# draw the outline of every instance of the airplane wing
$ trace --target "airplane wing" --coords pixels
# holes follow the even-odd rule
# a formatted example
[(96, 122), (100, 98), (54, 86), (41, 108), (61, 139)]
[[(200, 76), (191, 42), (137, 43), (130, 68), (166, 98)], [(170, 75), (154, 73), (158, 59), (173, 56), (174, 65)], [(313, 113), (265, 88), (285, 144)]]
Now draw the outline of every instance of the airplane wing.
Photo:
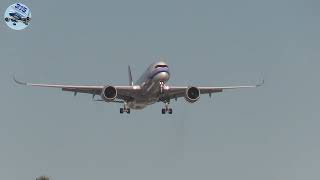
[[(199, 87), (195, 87), (199, 89), (201, 95), (202, 94), (208, 94), (211, 96), (212, 93), (217, 93), (222, 92), (225, 90), (233, 89), (248, 88), (254, 88), (262, 86), (264, 83), (264, 79), (260, 84), (244, 86), (216, 86), (209, 87), (211, 86)], [(169, 99), (175, 99), (180, 97), (184, 97), (186, 93), (186, 90), (191, 86), (169, 86), (167, 90), (167, 96), (169, 96)]]
[[(74, 92), (75, 96), (78, 93), (85, 93), (94, 95), (101, 95), (102, 91), (105, 86), (101, 86), (83, 85), (72, 85), (52, 84), (45, 84), (31, 83), (18, 81), (14, 76), (14, 81), (18, 84), (28, 86), (33, 86), (42, 87), (55, 88), (62, 89), (60, 90), (65, 91)], [(133, 98), (131, 97), (140, 90), (140, 87), (134, 86), (112, 86), (115, 87), (117, 90), (117, 99), (125, 100), (129, 100)]]

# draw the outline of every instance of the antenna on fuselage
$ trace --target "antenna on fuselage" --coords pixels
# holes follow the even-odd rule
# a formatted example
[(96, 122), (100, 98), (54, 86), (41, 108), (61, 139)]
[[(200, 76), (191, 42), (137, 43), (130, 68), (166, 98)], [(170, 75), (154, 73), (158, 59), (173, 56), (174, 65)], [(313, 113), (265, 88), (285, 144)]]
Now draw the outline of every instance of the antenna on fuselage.
[(129, 85), (133, 86), (133, 82), (131, 70), (130, 65), (128, 65), (128, 71), (129, 81)]

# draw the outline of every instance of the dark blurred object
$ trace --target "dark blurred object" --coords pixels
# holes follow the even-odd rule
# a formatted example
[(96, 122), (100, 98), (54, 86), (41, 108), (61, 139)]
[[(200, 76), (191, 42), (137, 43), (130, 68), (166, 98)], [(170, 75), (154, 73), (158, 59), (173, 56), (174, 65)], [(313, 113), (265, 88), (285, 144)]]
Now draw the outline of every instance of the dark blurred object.
[(49, 177), (45, 176), (41, 176), (37, 178), (35, 179), (37, 180), (49, 180)]

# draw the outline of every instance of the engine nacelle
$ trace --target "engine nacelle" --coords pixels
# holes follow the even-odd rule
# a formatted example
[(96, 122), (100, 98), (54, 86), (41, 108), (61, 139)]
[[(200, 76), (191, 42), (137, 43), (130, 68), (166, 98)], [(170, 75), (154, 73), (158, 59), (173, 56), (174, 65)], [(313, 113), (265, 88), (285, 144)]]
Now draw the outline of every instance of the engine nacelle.
[(115, 87), (111, 86), (107, 86), (102, 89), (101, 97), (104, 101), (109, 102), (110, 102), (116, 99), (117, 95), (117, 89)]
[(190, 103), (193, 103), (197, 101), (200, 97), (200, 90), (196, 87), (190, 87), (186, 90), (185, 99), (186, 101)]

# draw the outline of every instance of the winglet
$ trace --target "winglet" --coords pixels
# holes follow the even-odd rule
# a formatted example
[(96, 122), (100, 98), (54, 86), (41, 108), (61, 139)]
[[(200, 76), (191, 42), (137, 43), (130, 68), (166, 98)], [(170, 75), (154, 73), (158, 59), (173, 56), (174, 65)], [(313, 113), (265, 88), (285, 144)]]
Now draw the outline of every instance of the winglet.
[(27, 85), (27, 83), (25, 82), (18, 81), (15, 77), (14, 75), (13, 77), (13, 81), (14, 79), (15, 83), (22, 85)]
[(261, 83), (257, 84), (256, 87), (260, 87), (260, 86), (264, 85), (265, 81), (264, 78)]

